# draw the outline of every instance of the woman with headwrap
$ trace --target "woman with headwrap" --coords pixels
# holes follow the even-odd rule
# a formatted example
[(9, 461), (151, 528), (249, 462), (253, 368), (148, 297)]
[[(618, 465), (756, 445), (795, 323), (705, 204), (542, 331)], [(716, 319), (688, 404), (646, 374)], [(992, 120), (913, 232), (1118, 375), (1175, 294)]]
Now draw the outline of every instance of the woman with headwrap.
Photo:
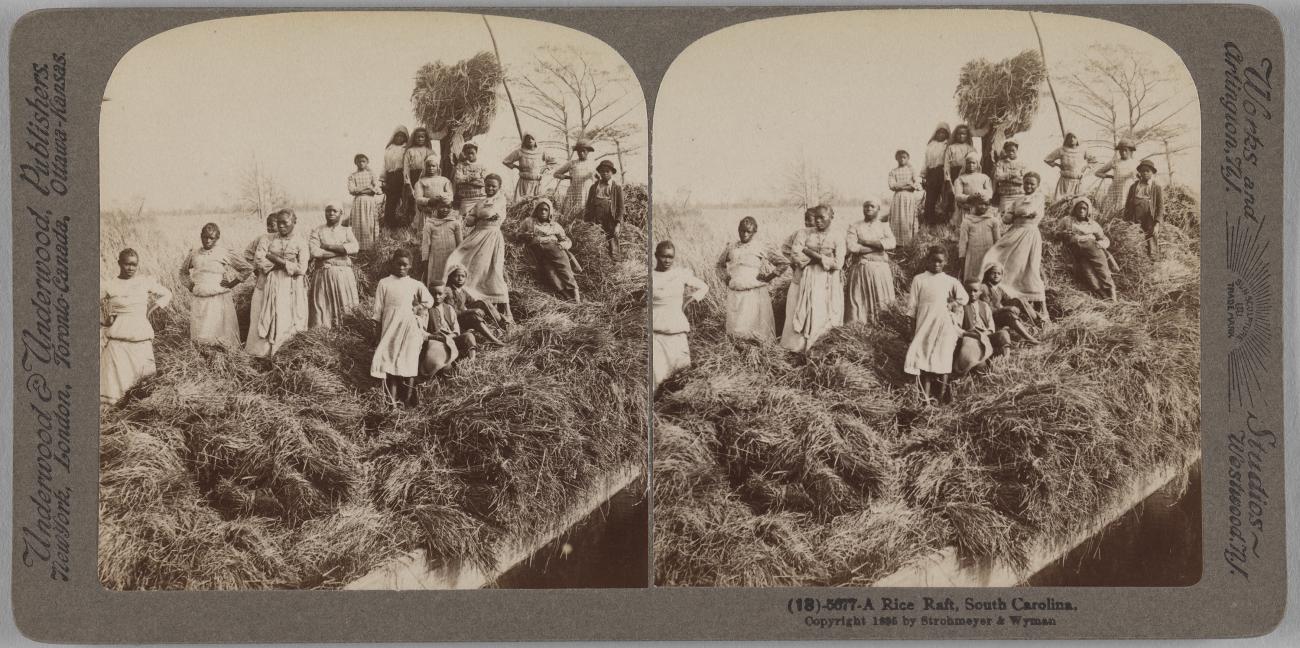
[(1044, 195), (1039, 191), (1040, 175), (1031, 171), (1024, 175), (1024, 194), (1003, 217), (1003, 221), (1011, 226), (984, 255), (978, 276), (983, 277), (991, 266), (1000, 265), (1004, 270), (1004, 278), (999, 285), (1011, 297), (1022, 299), (1034, 307), (1044, 322), (1048, 319), (1045, 301), (1045, 283), (1042, 270), (1042, 256), (1043, 240), (1039, 225), (1045, 214), (1046, 207)]
[(521, 146), (513, 151), (501, 162), (506, 168), (519, 170), (519, 177), (513, 196), (513, 201), (536, 196), (539, 194), (543, 177), (557, 162), (553, 157), (539, 146), (535, 137), (530, 134), (524, 134)]
[(1079, 138), (1072, 132), (1065, 135), (1062, 146), (1054, 150), (1044, 159), (1044, 163), (1060, 169), (1060, 177), (1052, 195), (1053, 202), (1079, 194), (1081, 190), (1082, 180), (1089, 167), (1096, 162), (1095, 158), (1082, 147)]
[(398, 212), (406, 181), (405, 172), (405, 160), (406, 146), (409, 140), (408, 129), (404, 126), (397, 126), (384, 150), (382, 176), (382, 186), (384, 198), (384, 206), (383, 221), (386, 227), (396, 227)]
[(506, 212), (505, 196), (499, 192), (501, 180), (496, 174), (489, 174), (484, 181), (485, 198), (476, 205), (473, 211), (465, 215), (464, 226), (472, 228), (448, 258), (446, 267), (462, 264), (467, 270), (468, 277), (466, 286), (481, 297), (485, 301), (494, 305), (507, 323), (513, 321), (509, 304), (509, 290), (505, 276), (505, 242), (501, 228)]
[(453, 203), (454, 191), (451, 180), (440, 175), (439, 157), (435, 154), (431, 154), (425, 158), (423, 173), (413, 187), (412, 199), (416, 207), (415, 215), (411, 223), (416, 233), (422, 233), (428, 220), (433, 217), (439, 202), (444, 202), (450, 207)]
[(1069, 225), (1069, 248), (1073, 258), (1075, 272), (1081, 284), (1092, 294), (1116, 300), (1116, 289), (1112, 278), (1108, 253), (1110, 242), (1103, 229), (1092, 217), (1092, 202), (1087, 196), (1079, 196), (1071, 202), (1069, 212), (1071, 217)]
[(415, 217), (416, 207), (414, 200), (414, 186), (425, 172), (427, 158), (434, 153), (427, 129), (418, 126), (413, 132), (403, 156), (403, 190), (399, 212), (393, 226), (404, 226), (410, 224)]
[(341, 211), (334, 205), (328, 205), (325, 209), (325, 224), (313, 230), (309, 237), (308, 246), (314, 267), (310, 279), (311, 286), (309, 328), (329, 328), (338, 324), (344, 314), (350, 311), (359, 304), (358, 288), (350, 256), (359, 252), (359, 244), (351, 229), (341, 225)]
[(277, 236), (260, 240), (255, 256), (256, 263), (265, 277), (260, 303), (254, 303), (250, 310), (257, 313), (256, 320), (251, 320), (245, 346), (250, 355), (269, 358), (295, 334), (307, 330), (309, 324), (308, 293), (304, 279), (310, 260), (310, 253), (307, 243), (301, 238), (293, 235), (297, 217), (290, 209), (281, 210), (276, 222)]
[(956, 214), (960, 212), (960, 205), (956, 204), (953, 198), (953, 184), (963, 172), (966, 167), (967, 156), (972, 153), (979, 154), (978, 149), (974, 146), (969, 126), (965, 124), (960, 124), (953, 129), (952, 136), (944, 152), (944, 159), (945, 178), (944, 189), (947, 193), (950, 211), (937, 218), (934, 224), (950, 224), (957, 219)]
[(945, 222), (940, 213), (940, 200), (945, 191), (946, 180), (945, 176), (944, 157), (950, 135), (949, 125), (940, 121), (925, 148), (923, 187), (925, 191), (922, 212), (922, 225), (932, 225)]
[(986, 205), (992, 200), (994, 191), (991, 179), (980, 171), (981, 154), (973, 151), (966, 154), (962, 171), (955, 179), (952, 184), (953, 199), (956, 208), (950, 224), (955, 228), (959, 228), (967, 215), (973, 213), (977, 202)]
[(844, 315), (844, 322), (874, 322), (883, 309), (895, 301), (893, 274), (888, 252), (896, 247), (896, 240), (889, 224), (879, 221), (879, 202), (872, 197), (863, 202), (863, 219), (849, 226), (846, 233), (847, 275)]
[(553, 204), (549, 198), (542, 198), (534, 205), (532, 213), (522, 224), (521, 231), (526, 241), (526, 251), (533, 265), (538, 282), (569, 300), (579, 302), (580, 297), (569, 254), (572, 242), (561, 225), (553, 219)]

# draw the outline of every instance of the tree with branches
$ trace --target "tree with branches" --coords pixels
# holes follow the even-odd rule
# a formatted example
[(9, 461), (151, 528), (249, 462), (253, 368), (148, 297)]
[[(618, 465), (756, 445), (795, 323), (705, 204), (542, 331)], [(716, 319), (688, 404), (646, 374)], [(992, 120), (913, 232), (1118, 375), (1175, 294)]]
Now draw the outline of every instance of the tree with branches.
[(1047, 72), (1040, 54), (1032, 50), (1026, 50), (1013, 57), (994, 63), (982, 58), (969, 61), (961, 69), (955, 94), (959, 114), (976, 135), (981, 138), (981, 166), (984, 173), (991, 176), (993, 172), (995, 147), (1001, 140), (1029, 130), (1039, 110), (1042, 83), (1047, 79)]
[(1189, 127), (1180, 117), (1197, 101), (1195, 96), (1185, 96), (1178, 92), (1178, 71), (1174, 65), (1158, 65), (1149, 56), (1122, 45), (1094, 44), (1076, 68), (1060, 77), (1066, 96), (1061, 103), (1067, 110), (1096, 127), (1096, 136), (1089, 142), (1111, 147), (1122, 138), (1131, 138), (1140, 148), (1143, 144), (1158, 144), (1160, 152), (1168, 158), (1195, 147), (1195, 143), (1188, 139)]
[(802, 153), (798, 158), (790, 160), (782, 177), (786, 204), (798, 205), (802, 210), (815, 205), (833, 203), (839, 195), (831, 182), (827, 180), (820, 169), (808, 163), (807, 156)]
[(273, 211), (288, 203), (288, 198), (281, 185), (270, 176), (254, 154), (251, 164), (246, 168), (241, 178), (236, 198), (238, 211), (263, 220)]
[[(625, 69), (598, 64), (599, 57), (584, 49), (571, 45), (566, 47), (544, 46), (536, 53), (530, 69), (513, 81), (524, 90), (517, 107), (519, 111), (543, 125), (545, 132), (538, 134), (539, 143), (571, 150), (571, 143), (579, 139), (613, 144), (613, 154), (619, 157), (619, 168), (623, 170), (622, 155), (637, 151), (641, 145), (627, 144), (642, 126), (628, 118), (641, 104), (641, 93), (634, 79)], [(607, 157), (611, 152), (607, 150), (600, 157)]]
[(504, 72), (494, 53), (483, 51), (471, 58), (449, 65), (440, 61), (426, 64), (417, 71), (411, 97), (414, 116), (430, 132), (430, 137), (440, 142), (440, 162), (442, 175), (452, 177), (456, 158), (464, 142), (489, 130), (495, 118), (498, 105), (497, 90), (504, 77)]

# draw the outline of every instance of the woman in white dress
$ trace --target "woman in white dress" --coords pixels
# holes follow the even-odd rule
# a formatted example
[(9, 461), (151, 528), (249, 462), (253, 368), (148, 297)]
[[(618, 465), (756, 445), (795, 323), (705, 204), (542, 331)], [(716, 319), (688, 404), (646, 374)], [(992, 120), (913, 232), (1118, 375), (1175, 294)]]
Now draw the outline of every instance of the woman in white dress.
[(841, 274), (846, 255), (845, 239), (830, 235), (829, 228), (834, 216), (830, 206), (820, 205), (814, 208), (813, 228), (799, 231), (792, 245), (792, 262), (801, 269), (799, 290), (780, 344), (789, 351), (805, 352), (828, 330), (843, 323), (844, 309), (844, 291)]
[(459, 265), (466, 267), (468, 277), (466, 288), (479, 295), (482, 300), (495, 306), (503, 318), (503, 323), (513, 323), (509, 300), (509, 289), (505, 276), (505, 240), (501, 229), (508, 207), (505, 194), (501, 193), (501, 177), (496, 174), (488, 174), (484, 180), (485, 195), (465, 217), (464, 226), (472, 228), (448, 258), (444, 267)]
[(192, 294), (190, 305), (190, 337), (196, 343), (219, 344), (234, 348), (239, 346), (240, 340), (238, 319), (231, 291), (252, 272), (252, 266), (226, 247), (218, 244), (221, 235), (219, 227), (214, 222), (202, 226), (200, 234), (201, 247), (191, 250), (180, 268), (180, 277)]
[(173, 294), (153, 277), (138, 274), (139, 256), (132, 248), (121, 250), (118, 257), (119, 275), (101, 282), (100, 295), (103, 338), (100, 361), (101, 404), (113, 405), (140, 380), (155, 373), (156, 368), (152, 343), (155, 334), (148, 318), (156, 309), (167, 307)]
[(768, 283), (784, 270), (784, 264), (774, 267), (767, 249), (753, 239), (758, 231), (757, 220), (748, 216), (742, 219), (738, 226), (739, 241), (729, 242), (717, 264), (719, 275), (728, 288), (726, 307), (726, 331), (730, 336), (768, 341), (774, 340), (776, 335), (773, 306)]
[(1039, 227), (1045, 213), (1045, 197), (1039, 190), (1040, 176), (1032, 170), (1024, 175), (1024, 194), (1013, 204), (1009, 213), (1003, 215), (1003, 221), (1011, 225), (984, 255), (979, 274), (982, 278), (991, 266), (1000, 265), (1003, 269), (1003, 279), (1000, 286), (1010, 297), (1017, 298), (1029, 303), (1045, 322), (1048, 316), (1045, 301), (1045, 283), (1042, 268), (1042, 256), (1043, 240)]
[(701, 300), (709, 290), (708, 284), (693, 275), (689, 269), (675, 266), (675, 246), (669, 241), (662, 241), (655, 248), (656, 265), (652, 275), (652, 372), (655, 389), (675, 372), (690, 366), (691, 361), (687, 336), (690, 326), (683, 309), (687, 303)]

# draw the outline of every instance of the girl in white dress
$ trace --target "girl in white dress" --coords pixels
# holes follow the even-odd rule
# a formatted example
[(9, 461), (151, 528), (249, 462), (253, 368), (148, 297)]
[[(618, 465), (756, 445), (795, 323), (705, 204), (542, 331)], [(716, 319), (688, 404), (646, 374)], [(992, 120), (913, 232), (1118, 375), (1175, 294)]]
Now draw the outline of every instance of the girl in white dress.
[(101, 404), (113, 405), (140, 380), (155, 373), (156, 368), (152, 343), (154, 331), (147, 317), (157, 309), (167, 307), (173, 294), (153, 277), (137, 275), (139, 256), (132, 248), (121, 250), (118, 257), (119, 276), (102, 281), (100, 292), (103, 343), (100, 360)]
[(436, 303), (426, 285), (410, 276), (413, 261), (411, 253), (401, 248), (392, 257), (390, 275), (381, 279), (377, 286), (373, 305), (372, 318), (379, 324), (379, 340), (373, 356), (370, 372), (371, 376), (383, 380), (383, 389), (391, 404), (412, 407), (419, 403), (414, 382), (419, 373), (422, 348), (428, 336), (425, 330), (428, 310)]
[(219, 227), (214, 223), (208, 223), (201, 228), (200, 237), (201, 247), (191, 250), (180, 268), (180, 275), (193, 297), (190, 303), (190, 337), (194, 342), (225, 345), (234, 348), (239, 346), (240, 340), (238, 319), (231, 290), (246, 279), (252, 270), (252, 266), (227, 248), (218, 244), (221, 235)]
[(951, 372), (957, 343), (963, 332), (961, 325), (962, 307), (970, 300), (960, 281), (944, 272), (948, 256), (943, 248), (935, 245), (926, 255), (925, 270), (914, 277), (909, 291), (907, 310), (914, 316), (914, 333), (906, 355), (904, 369), (906, 373), (917, 376), (922, 398), (928, 402), (948, 400), (947, 378)]
[(690, 326), (683, 309), (687, 303), (702, 300), (709, 290), (708, 284), (693, 275), (689, 269), (674, 266), (676, 249), (670, 241), (662, 241), (655, 248), (656, 266), (652, 274), (652, 372), (655, 389), (675, 372), (690, 366), (691, 361), (687, 336)]

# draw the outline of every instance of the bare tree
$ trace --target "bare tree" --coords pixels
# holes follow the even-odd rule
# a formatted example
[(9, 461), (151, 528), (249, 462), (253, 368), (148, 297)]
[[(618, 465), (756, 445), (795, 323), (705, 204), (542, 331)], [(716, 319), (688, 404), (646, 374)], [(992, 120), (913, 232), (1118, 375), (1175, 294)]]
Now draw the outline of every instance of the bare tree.
[(1179, 117), (1196, 102), (1195, 96), (1185, 96), (1177, 91), (1177, 68), (1172, 65), (1162, 66), (1155, 63), (1149, 56), (1122, 45), (1094, 44), (1075, 69), (1060, 77), (1066, 91), (1062, 105), (1071, 112), (1096, 127), (1096, 137), (1088, 141), (1112, 146), (1122, 138), (1130, 138), (1139, 146), (1145, 143), (1160, 144), (1161, 152), (1170, 159), (1179, 153), (1196, 147), (1195, 143), (1186, 138), (1190, 128)]
[(783, 176), (784, 199), (787, 204), (797, 205), (804, 209), (818, 204), (831, 203), (838, 197), (835, 187), (826, 179), (821, 170), (809, 164), (806, 155), (801, 154), (798, 158), (791, 160), (786, 169)]
[[(628, 118), (642, 103), (639, 87), (627, 71), (615, 66), (601, 65), (591, 52), (575, 46), (545, 46), (536, 53), (530, 70), (515, 80), (524, 91), (518, 106), (520, 112), (541, 123), (545, 131), (537, 135), (540, 143), (563, 148), (567, 153), (573, 141), (580, 138), (613, 143), (614, 153), (620, 157), (639, 150), (642, 145), (630, 144), (632, 136), (640, 132), (641, 126)], [(609, 155), (607, 150), (601, 157)]]
[(270, 213), (289, 201), (282, 187), (266, 171), (254, 153), (251, 163), (245, 170), (241, 179), (236, 199), (239, 212), (264, 220)]

